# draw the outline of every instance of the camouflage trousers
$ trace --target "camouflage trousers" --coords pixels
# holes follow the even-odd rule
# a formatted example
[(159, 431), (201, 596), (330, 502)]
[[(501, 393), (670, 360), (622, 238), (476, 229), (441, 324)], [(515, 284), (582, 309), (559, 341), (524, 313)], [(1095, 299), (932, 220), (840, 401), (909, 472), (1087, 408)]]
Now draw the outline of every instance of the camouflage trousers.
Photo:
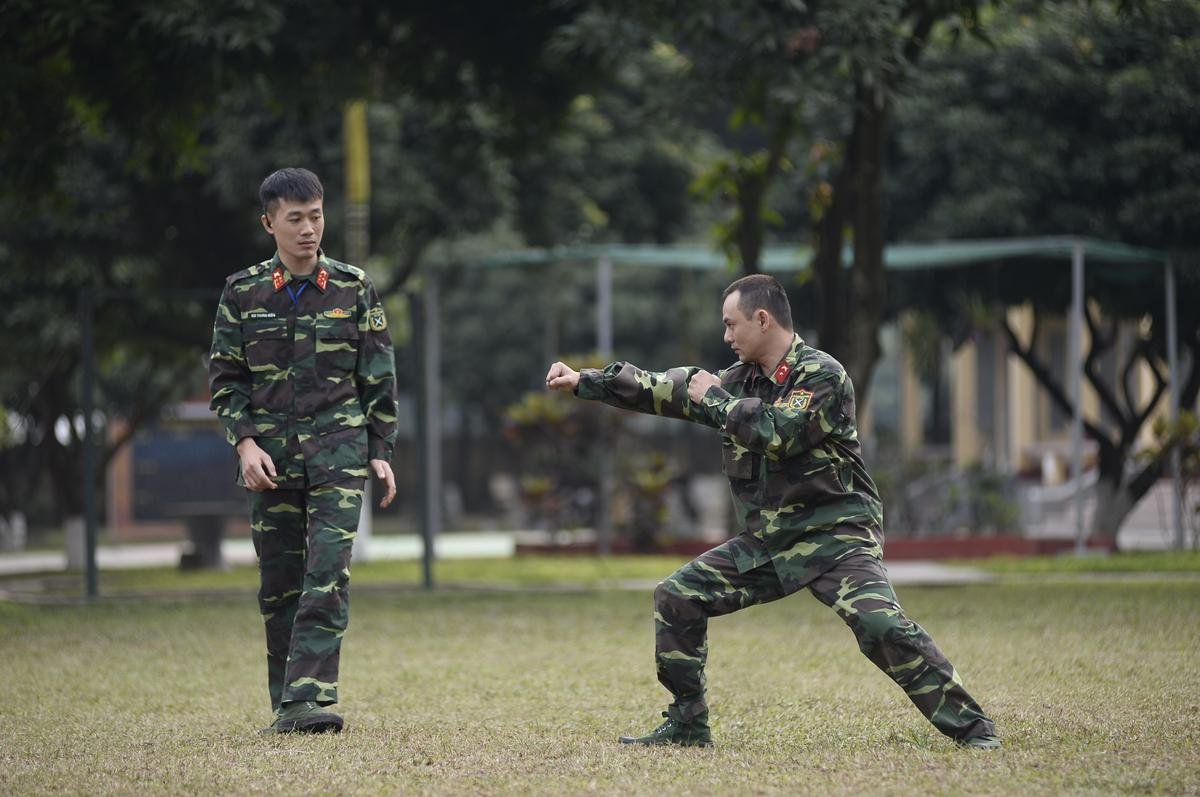
[[(855, 634), (860, 650), (901, 688), (922, 714), (942, 733), (955, 739), (994, 734), (993, 723), (966, 691), (959, 676), (927, 633), (904, 615), (880, 560), (859, 554), (842, 561), (807, 585), (817, 599), (835, 610)], [(704, 669), (707, 656), (707, 618), (727, 614), (755, 605), (777, 600), (788, 595), (770, 563), (739, 574), (727, 543), (702, 554), (659, 584), (655, 591), (656, 657), (658, 679), (675, 698), (668, 712), (682, 722), (707, 712)]]
[(280, 489), (250, 493), (252, 537), (260, 573), (259, 607), (265, 621), (269, 694), (274, 708), (291, 701), (313, 701), (322, 705), (336, 704), (341, 641), (349, 620), (349, 565), (363, 497), (364, 479), (349, 479), (302, 489)]

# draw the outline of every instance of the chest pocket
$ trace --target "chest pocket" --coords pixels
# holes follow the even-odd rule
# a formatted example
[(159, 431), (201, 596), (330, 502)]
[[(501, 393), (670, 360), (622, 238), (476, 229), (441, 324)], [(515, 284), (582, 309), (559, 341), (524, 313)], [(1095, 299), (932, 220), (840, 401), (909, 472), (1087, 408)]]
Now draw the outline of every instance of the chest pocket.
[(732, 442), (728, 439), (722, 439), (722, 472), (730, 478), (743, 479), (751, 479), (756, 477), (756, 460), (760, 458), (749, 450)]
[(287, 323), (285, 319), (246, 320), (242, 325), (243, 348), (249, 369), (253, 372), (262, 372), (285, 368), (287, 362), (290, 343), (288, 336)]
[(345, 320), (333, 319), (318, 319), (315, 332), (316, 336), (316, 369), (319, 377), (338, 379), (347, 377), (354, 371), (357, 363), (359, 340), (359, 330), (356, 321), (349, 319)]

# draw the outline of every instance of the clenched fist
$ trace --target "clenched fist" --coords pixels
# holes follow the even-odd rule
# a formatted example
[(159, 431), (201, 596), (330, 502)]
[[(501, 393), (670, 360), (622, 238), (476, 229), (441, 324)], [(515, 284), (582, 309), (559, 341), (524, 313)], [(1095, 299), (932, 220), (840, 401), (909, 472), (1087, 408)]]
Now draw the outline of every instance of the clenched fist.
[(714, 386), (720, 385), (720, 379), (711, 373), (704, 370), (698, 370), (691, 378), (688, 383), (688, 394), (691, 401), (695, 403), (699, 403), (710, 388)]
[(554, 363), (550, 368), (546, 376), (546, 387), (550, 390), (560, 390), (566, 392), (574, 392), (578, 386), (580, 374), (560, 361)]

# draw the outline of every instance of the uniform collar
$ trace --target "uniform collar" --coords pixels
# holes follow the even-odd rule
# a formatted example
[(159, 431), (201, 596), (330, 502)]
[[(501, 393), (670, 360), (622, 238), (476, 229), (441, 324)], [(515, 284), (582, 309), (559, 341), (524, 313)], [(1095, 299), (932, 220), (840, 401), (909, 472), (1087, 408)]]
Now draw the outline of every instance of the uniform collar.
[(805, 343), (799, 335), (794, 333), (791, 347), (772, 373), (767, 375), (775, 385), (781, 385), (785, 383), (800, 360), (800, 352)]
[(278, 292), (289, 282), (307, 280), (313, 283), (320, 291), (325, 292), (329, 277), (329, 262), (319, 247), (317, 267), (312, 274), (301, 277), (293, 276), (282, 261), (277, 251), (271, 262), (271, 275), (274, 291)]

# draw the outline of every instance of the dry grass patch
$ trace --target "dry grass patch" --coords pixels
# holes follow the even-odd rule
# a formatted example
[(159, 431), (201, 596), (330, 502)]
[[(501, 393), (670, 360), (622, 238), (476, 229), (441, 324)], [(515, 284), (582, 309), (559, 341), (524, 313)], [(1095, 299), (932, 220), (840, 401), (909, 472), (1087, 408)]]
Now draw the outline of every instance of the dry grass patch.
[(349, 729), (339, 736), (260, 738), (254, 732), (268, 721), (261, 633), (252, 598), (53, 607), (0, 604), (6, 695), (0, 714), (0, 793), (203, 793), (630, 794), (697, 793), (930, 794), (1196, 793), (1200, 788), (1195, 738), (1200, 672), (1200, 582), (1148, 583), (1144, 581), (900, 589), (905, 608), (938, 640), (1000, 727), (1007, 746), (998, 753), (961, 752), (931, 729), (896, 688), (862, 657), (840, 619), (805, 594), (712, 622), (710, 680), (716, 750), (630, 749), (615, 744), (616, 735), (654, 726), (666, 695), (654, 680), (649, 593), (609, 591), (567, 594), (498, 592), (356, 594), (343, 660), (341, 698)]

